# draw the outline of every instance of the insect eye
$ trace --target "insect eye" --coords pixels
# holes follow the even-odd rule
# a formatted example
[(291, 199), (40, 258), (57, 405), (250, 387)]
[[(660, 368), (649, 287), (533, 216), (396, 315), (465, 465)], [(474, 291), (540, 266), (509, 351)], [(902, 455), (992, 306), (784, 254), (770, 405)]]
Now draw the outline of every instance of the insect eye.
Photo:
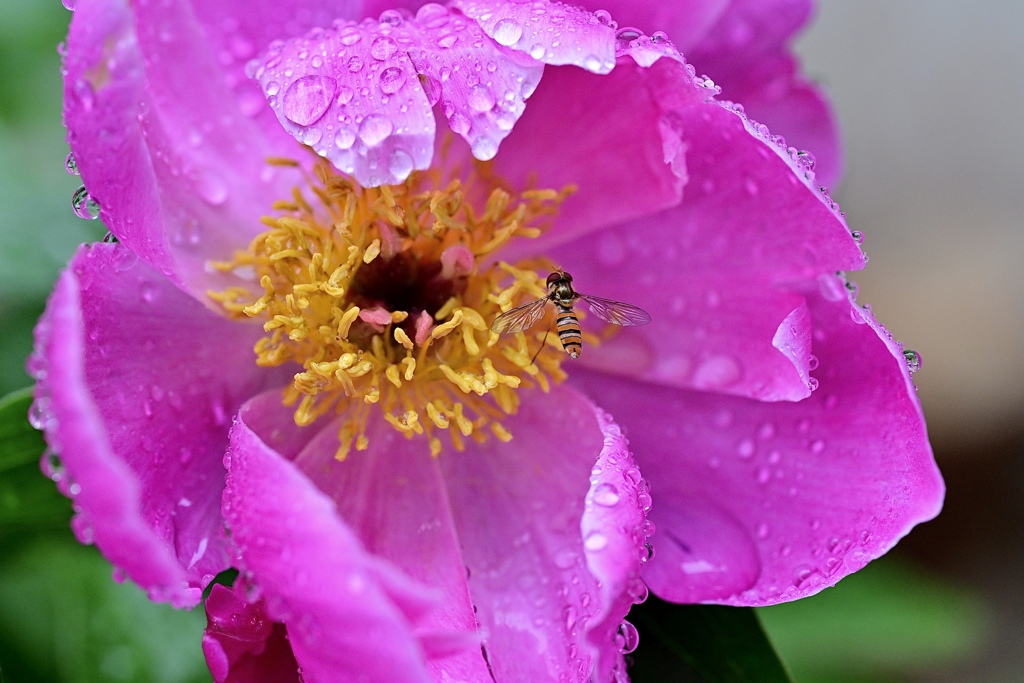
[(550, 286), (563, 278), (563, 274), (557, 271), (552, 273), (547, 277), (546, 284)]
[(566, 281), (571, 283), (573, 279), (571, 275), (569, 273), (563, 272), (562, 275), (563, 277)]

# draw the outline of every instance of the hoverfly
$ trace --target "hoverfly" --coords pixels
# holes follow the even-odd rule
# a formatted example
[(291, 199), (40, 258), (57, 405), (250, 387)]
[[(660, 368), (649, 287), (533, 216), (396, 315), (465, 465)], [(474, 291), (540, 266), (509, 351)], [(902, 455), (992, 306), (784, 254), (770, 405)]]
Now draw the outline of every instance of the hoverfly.
[(575, 292), (572, 286), (572, 275), (563, 271), (554, 271), (548, 277), (546, 283), (548, 291), (547, 295), (501, 314), (494, 321), (490, 329), (497, 333), (514, 333), (528, 330), (543, 317), (545, 306), (549, 301), (557, 307), (556, 319), (559, 339), (565, 351), (574, 359), (579, 357), (582, 347), (582, 337), (580, 325), (573, 308), (575, 301), (582, 300), (588, 304), (591, 312), (604, 321), (621, 326), (637, 326), (649, 323), (652, 319), (647, 312), (633, 305)]

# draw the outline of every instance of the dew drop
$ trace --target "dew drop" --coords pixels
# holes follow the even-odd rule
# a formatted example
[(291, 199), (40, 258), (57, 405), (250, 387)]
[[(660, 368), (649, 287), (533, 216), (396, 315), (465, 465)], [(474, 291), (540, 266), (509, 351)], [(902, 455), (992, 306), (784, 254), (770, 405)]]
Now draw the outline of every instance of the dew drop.
[(355, 134), (349, 128), (341, 128), (335, 133), (334, 143), (339, 149), (344, 150), (350, 149), (354, 143), (356, 138)]
[(76, 176), (80, 174), (76, 161), (72, 153), (69, 153), (65, 160), (65, 168), (69, 174)]
[(922, 356), (917, 352), (911, 349), (904, 349), (903, 354), (909, 370), (911, 374), (915, 373), (921, 369), (923, 361)]
[(858, 231), (852, 231), (851, 236), (857, 244), (862, 244), (864, 240), (863, 232)]
[(269, 97), (275, 96), (280, 90), (280, 84), (275, 81), (270, 81), (265, 85), (264, 90), (265, 94)]
[(822, 453), (825, 449), (825, 442), (819, 439), (812, 442), (810, 446), (810, 449), (813, 454), (818, 455)]
[(59, 454), (55, 449), (48, 447), (44, 452), (41, 458), (40, 465), (42, 472), (53, 481), (57, 482), (61, 481), (64, 475), (64, 467)]
[(742, 377), (742, 371), (737, 361), (730, 356), (722, 355), (715, 355), (702, 362), (695, 373), (694, 383), (698, 388), (707, 389), (721, 389), (735, 384)]
[(483, 161), (487, 161), (493, 158), (496, 154), (498, 150), (497, 144), (490, 138), (486, 136), (482, 136), (473, 141), (471, 146), (474, 158)]
[(492, 36), (495, 41), (504, 46), (509, 46), (513, 45), (521, 38), (523, 31), (522, 27), (516, 20), (509, 18), (504, 18), (496, 23), (494, 27)]
[(621, 653), (626, 654), (633, 652), (639, 644), (639, 635), (636, 627), (627, 621), (623, 621), (620, 625), (614, 639), (617, 646)]
[(76, 0), (62, 0), (62, 4), (67, 10), (71, 11), (75, 11), (76, 5)]
[(309, 75), (298, 79), (290, 84), (283, 97), (283, 113), (291, 121), (302, 126), (308, 126), (320, 119), (324, 114), (334, 98), (337, 85), (333, 77), (322, 75)]
[(372, 42), (370, 52), (373, 57), (380, 61), (386, 60), (397, 52), (398, 46), (394, 40), (387, 36), (380, 36)]
[(354, 95), (354, 91), (349, 87), (343, 85), (338, 89), (337, 100), (336, 100), (339, 105), (343, 105), (351, 101)]
[(413, 160), (407, 153), (401, 150), (395, 150), (392, 154), (389, 161), (389, 170), (392, 176), (393, 182), (402, 182), (413, 172)]
[(491, 110), (495, 104), (495, 99), (493, 93), (485, 87), (481, 86), (476, 86), (470, 93), (467, 100), (468, 105), (475, 111), (480, 112), (486, 112)]
[(637, 578), (630, 586), (628, 590), (630, 596), (633, 604), (642, 604), (649, 598), (649, 590), (644, 580)]
[(350, 26), (343, 29), (340, 35), (340, 39), (343, 45), (348, 46), (353, 45), (361, 40), (361, 35), (355, 27)]
[(740, 442), (737, 448), (737, 455), (743, 459), (749, 459), (754, 455), (756, 448), (754, 440), (747, 437)]
[(655, 555), (655, 548), (650, 542), (646, 542), (641, 550), (640, 559), (641, 563), (646, 563), (653, 559)]
[(382, 72), (379, 79), (379, 86), (382, 92), (386, 94), (392, 94), (400, 90), (404, 83), (406, 78), (405, 74), (399, 67), (389, 67)]
[(388, 137), (393, 131), (393, 123), (387, 118), (378, 114), (373, 114), (366, 117), (360, 126), (359, 131), (359, 137), (366, 145), (371, 147), (380, 143)]
[(604, 550), (608, 544), (608, 538), (600, 531), (593, 531), (588, 534), (584, 540), (584, 548), (588, 551), (594, 552)]
[(602, 483), (596, 487), (593, 498), (594, 502), (598, 505), (606, 507), (611, 507), (616, 505), (620, 501), (620, 496), (616, 487), (610, 483)]
[(95, 220), (100, 216), (101, 208), (97, 200), (91, 196), (84, 185), (78, 188), (73, 194), (71, 202), (74, 213), (80, 218), (88, 220)]
[(449, 116), (448, 120), (450, 129), (456, 134), (463, 135), (469, 131), (471, 124), (468, 118), (460, 112), (457, 111)]

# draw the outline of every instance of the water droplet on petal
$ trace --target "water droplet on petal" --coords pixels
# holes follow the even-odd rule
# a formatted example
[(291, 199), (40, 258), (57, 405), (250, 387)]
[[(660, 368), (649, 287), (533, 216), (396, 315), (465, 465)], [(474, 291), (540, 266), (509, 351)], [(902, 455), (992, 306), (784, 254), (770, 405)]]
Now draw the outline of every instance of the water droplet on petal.
[(371, 147), (377, 145), (388, 137), (391, 133), (393, 129), (393, 125), (390, 119), (378, 114), (373, 114), (366, 117), (360, 126), (359, 133), (359, 137), (366, 145)]
[(356, 138), (355, 134), (349, 128), (341, 128), (335, 133), (334, 143), (339, 149), (344, 150), (350, 149), (354, 143)]
[(394, 55), (398, 48), (396, 42), (388, 36), (380, 36), (372, 42), (370, 51), (371, 55), (376, 59), (381, 61), (385, 60)]
[(460, 112), (454, 112), (448, 119), (450, 129), (456, 134), (463, 135), (469, 131), (471, 124), (468, 118)]
[(490, 138), (486, 136), (482, 136), (473, 141), (471, 147), (474, 157), (482, 161), (487, 161), (493, 158), (496, 154), (498, 150), (497, 144)]
[(863, 232), (858, 231), (852, 231), (851, 236), (857, 244), (862, 244), (864, 240)]
[(61, 481), (64, 475), (64, 467), (59, 454), (55, 449), (48, 447), (44, 452), (41, 458), (40, 466), (43, 473), (53, 481), (57, 482)]
[(921, 369), (923, 361), (922, 356), (917, 352), (911, 349), (906, 349), (902, 352), (906, 361), (911, 374), (915, 373)]
[(621, 653), (626, 654), (633, 652), (639, 644), (639, 635), (636, 627), (627, 621), (623, 621), (620, 625), (615, 637), (615, 641), (618, 648)]
[(482, 86), (476, 86), (470, 93), (467, 100), (468, 105), (474, 110), (480, 112), (486, 112), (491, 110), (495, 104), (495, 99), (490, 90)]
[(584, 548), (588, 551), (594, 552), (604, 550), (608, 544), (608, 538), (600, 531), (591, 531), (586, 537), (584, 541)]
[(616, 505), (620, 501), (620, 496), (616, 487), (610, 483), (603, 483), (595, 488), (593, 499), (596, 504), (605, 507), (611, 507)]
[(412, 173), (414, 164), (412, 158), (405, 152), (401, 150), (397, 150), (392, 153), (389, 162), (389, 170), (392, 176), (393, 182), (402, 182)]
[(509, 18), (504, 18), (496, 23), (493, 29), (493, 39), (498, 43), (505, 46), (510, 46), (516, 43), (522, 35), (523, 29), (521, 25), (513, 19)]
[(65, 167), (68, 173), (76, 176), (80, 174), (76, 161), (72, 153), (69, 153), (65, 160)]
[(333, 77), (322, 75), (309, 75), (298, 79), (290, 84), (283, 97), (283, 113), (290, 120), (299, 125), (308, 126), (320, 119), (326, 111), (334, 98), (337, 85)]
[(100, 216), (101, 208), (97, 200), (91, 196), (84, 185), (76, 190), (73, 194), (71, 202), (74, 213), (80, 218), (88, 220), (95, 220)]
[(67, 10), (71, 11), (75, 11), (76, 5), (76, 0), (62, 0), (62, 4)]
[(742, 377), (742, 371), (737, 361), (730, 356), (722, 355), (715, 355), (702, 362), (695, 372), (694, 383), (698, 388), (707, 389), (722, 389), (734, 384)]
[(405, 74), (399, 67), (389, 67), (382, 72), (379, 79), (380, 90), (386, 94), (392, 94), (400, 90), (404, 83), (406, 78)]

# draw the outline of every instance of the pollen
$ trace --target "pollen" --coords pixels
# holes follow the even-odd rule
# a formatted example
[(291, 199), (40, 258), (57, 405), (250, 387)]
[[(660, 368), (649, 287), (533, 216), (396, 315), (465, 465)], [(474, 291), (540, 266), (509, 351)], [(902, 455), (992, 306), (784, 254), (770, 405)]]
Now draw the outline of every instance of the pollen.
[[(511, 240), (537, 238), (550, 224), (571, 188), (560, 191), (541, 189), (515, 193), (482, 163), (461, 179), (447, 179), (438, 171), (416, 172), (404, 184), (365, 189), (319, 160), (288, 199), (273, 203), (274, 213), (261, 219), (266, 230), (229, 261), (211, 264), (218, 270), (234, 274), (243, 285), (208, 294), (233, 318), (261, 320), (265, 334), (255, 345), (256, 363), (261, 366), (294, 365), (298, 371), (282, 397), (298, 425), (309, 425), (325, 416), (340, 416), (338, 460), (370, 446), (367, 424), (375, 410), (398, 432), (411, 439), (423, 439), (424, 450), (439, 456), (446, 442), (461, 451), (467, 440), (513, 439), (502, 419), (517, 412), (522, 389), (547, 390), (566, 376), (559, 366), (565, 356), (544, 330), (500, 336), (490, 330), (491, 321), (518, 301), (547, 295), (543, 276), (555, 267), (543, 257), (507, 264), (496, 255)], [(281, 159), (271, 162), (296, 167), (296, 162)]]

